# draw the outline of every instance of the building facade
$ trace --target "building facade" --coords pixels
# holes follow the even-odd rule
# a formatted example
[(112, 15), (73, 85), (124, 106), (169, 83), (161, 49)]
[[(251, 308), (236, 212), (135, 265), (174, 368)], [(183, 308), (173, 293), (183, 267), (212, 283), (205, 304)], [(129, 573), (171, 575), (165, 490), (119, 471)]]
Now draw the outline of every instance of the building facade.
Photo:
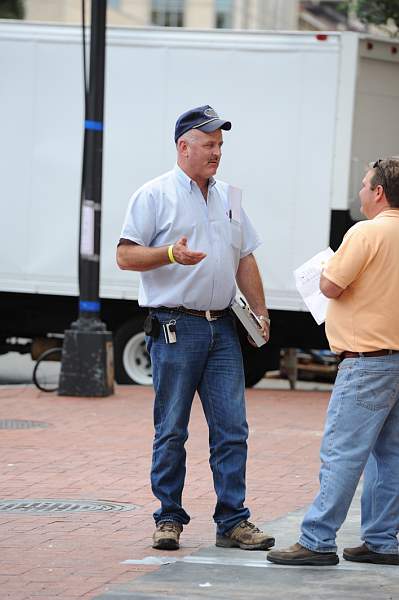
[[(331, 31), (351, 30), (379, 35), (398, 34), (398, 27), (394, 24), (383, 26), (366, 25), (358, 20), (353, 9), (347, 13), (343, 11), (341, 0), (107, 0), (107, 24), (113, 26), (139, 27), (158, 26), (208, 29), (217, 28), (288, 31), (292, 30)], [(81, 0), (24, 0), (25, 19), (30, 21), (76, 23), (81, 23)], [(85, 0), (88, 22), (90, 18), (91, 0)]]
[[(196, 28), (270, 29), (289, 30), (297, 29), (299, 4), (298, 0), (108, 0), (108, 8), (107, 21), (108, 25), (131, 26), (147, 26), (151, 25)], [(81, 21), (81, 0), (25, 0), (25, 19), (33, 21), (76, 23)], [(87, 13), (90, 14), (90, 2), (86, 0)]]

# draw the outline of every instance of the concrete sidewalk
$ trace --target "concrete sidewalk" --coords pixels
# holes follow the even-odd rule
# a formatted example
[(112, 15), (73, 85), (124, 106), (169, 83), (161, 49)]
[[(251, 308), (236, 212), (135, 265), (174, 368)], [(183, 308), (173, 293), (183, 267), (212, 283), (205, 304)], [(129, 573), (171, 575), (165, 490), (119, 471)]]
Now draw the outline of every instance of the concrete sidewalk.
[[(161, 598), (176, 600), (210, 598), (214, 600), (264, 600), (267, 596), (279, 600), (295, 599), (304, 600), (335, 600), (339, 598), (347, 600), (392, 600), (399, 597), (399, 569), (394, 566), (382, 566), (354, 563), (341, 560), (340, 566), (328, 567), (286, 567), (271, 564), (265, 560), (265, 552), (247, 552), (240, 550), (226, 550), (211, 546), (178, 560), (171, 556), (150, 556), (140, 562), (149, 563), (154, 562), (163, 563), (159, 570), (121, 586), (116, 586), (96, 597), (96, 600), (155, 600)], [(268, 531), (274, 531), (278, 537), (280, 547), (286, 547), (297, 541), (299, 528), (304, 511), (298, 511), (264, 525)], [(359, 545), (358, 531), (360, 515), (358, 494), (347, 520), (338, 537), (339, 547)], [(126, 564), (139, 564), (140, 560), (129, 560)]]
[[(215, 499), (208, 462), (208, 435), (199, 400), (194, 403), (188, 445), (188, 469), (184, 500), (193, 521), (183, 530), (181, 550), (167, 554), (167, 559), (185, 559), (160, 568), (165, 553), (151, 549), (152, 513), (157, 506), (148, 484), (152, 441), (152, 389), (120, 386), (113, 397), (102, 399), (59, 398), (55, 395), (41, 393), (31, 386), (0, 387), (0, 410), (2, 467), (0, 486), (0, 597), (15, 600), (41, 599), (146, 598), (210, 598), (257, 598), (280, 586), (286, 576), (280, 567), (265, 568), (265, 554), (215, 549), (212, 517)], [(299, 515), (286, 516), (309, 504), (317, 489), (318, 453), (328, 394), (323, 392), (292, 392), (284, 390), (249, 390), (247, 407), (250, 430), (247, 503), (257, 524), (283, 519), (271, 526), (279, 545), (292, 542)], [(399, 595), (395, 567), (375, 567), (383, 570), (385, 585), (374, 598), (385, 598)], [(355, 598), (345, 595), (340, 573), (347, 572), (342, 565), (329, 572), (330, 589), (338, 580), (341, 597)], [(320, 570), (305, 570), (307, 584), (312, 590), (321, 577)], [(197, 587), (181, 588), (178, 596), (173, 582), (199, 581)], [(376, 570), (361, 571), (365, 590), (369, 589), (365, 575)], [(243, 563), (257, 561), (262, 567), (243, 567)], [(227, 582), (228, 588), (215, 587), (218, 580)], [(391, 584), (394, 596), (382, 595)], [(286, 523), (294, 528), (285, 535)], [(157, 587), (153, 596), (154, 577)]]

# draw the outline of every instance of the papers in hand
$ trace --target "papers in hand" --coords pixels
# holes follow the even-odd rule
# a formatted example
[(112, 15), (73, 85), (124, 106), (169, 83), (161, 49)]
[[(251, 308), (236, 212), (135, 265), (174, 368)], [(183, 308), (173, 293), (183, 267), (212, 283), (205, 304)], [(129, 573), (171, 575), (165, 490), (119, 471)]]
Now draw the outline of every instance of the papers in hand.
[(238, 295), (237, 295), (231, 307), (231, 308), (257, 346), (260, 347), (264, 345), (266, 341), (262, 335), (262, 327), (256, 316), (251, 310), (248, 304), (244, 298)]
[(321, 273), (325, 264), (334, 253), (330, 247), (325, 250), (320, 252), (295, 270), (294, 274), (296, 286), (298, 291), (302, 297), (307, 307), (316, 321), (319, 325), (325, 321), (328, 299), (321, 292), (319, 288)]
[(242, 194), (242, 190), (233, 186), (229, 186), (228, 196), (229, 200), (229, 207), (231, 212), (230, 216), (231, 220), (235, 221), (239, 223), (241, 222), (241, 210)]

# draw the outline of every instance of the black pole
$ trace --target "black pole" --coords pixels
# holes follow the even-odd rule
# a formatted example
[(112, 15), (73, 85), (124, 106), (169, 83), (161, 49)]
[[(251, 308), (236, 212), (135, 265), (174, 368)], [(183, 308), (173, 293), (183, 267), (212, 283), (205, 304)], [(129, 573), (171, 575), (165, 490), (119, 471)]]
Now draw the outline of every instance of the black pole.
[(82, 323), (82, 328), (97, 329), (106, 329), (99, 319), (100, 306), (99, 301), (99, 278), (102, 182), (103, 123), (104, 101), (105, 41), (106, 0), (92, 0), (91, 38), (90, 49), (90, 76), (85, 123), (86, 161), (83, 182), (83, 193), (81, 213), (80, 258), (80, 290), (79, 319)]
[(58, 394), (72, 396), (106, 396), (113, 393), (113, 359), (112, 336), (100, 318), (99, 281), (100, 265), (102, 174), (104, 91), (106, 13), (106, 0), (92, 0), (91, 16), (90, 66), (89, 90), (87, 96), (84, 136), (84, 154), (82, 172), (81, 210), (79, 256), (79, 317), (65, 333), (63, 348), (60, 382)]

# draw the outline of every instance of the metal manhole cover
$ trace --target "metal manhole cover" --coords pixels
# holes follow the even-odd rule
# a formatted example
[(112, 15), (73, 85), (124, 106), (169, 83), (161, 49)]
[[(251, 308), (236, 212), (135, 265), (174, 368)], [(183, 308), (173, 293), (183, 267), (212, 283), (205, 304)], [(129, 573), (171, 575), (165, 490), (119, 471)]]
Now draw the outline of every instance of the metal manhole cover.
[(4, 419), (0, 421), (0, 429), (17, 429), (38, 428), (47, 428), (48, 424), (44, 422), (27, 420), (13, 419)]
[(137, 508), (137, 506), (129, 503), (119, 503), (110, 501), (94, 500), (81, 501), (77, 500), (61, 499), (12, 499), (10, 500), (0, 500), (0, 513), (20, 513), (39, 514), (58, 513), (97, 512), (131, 511)]

